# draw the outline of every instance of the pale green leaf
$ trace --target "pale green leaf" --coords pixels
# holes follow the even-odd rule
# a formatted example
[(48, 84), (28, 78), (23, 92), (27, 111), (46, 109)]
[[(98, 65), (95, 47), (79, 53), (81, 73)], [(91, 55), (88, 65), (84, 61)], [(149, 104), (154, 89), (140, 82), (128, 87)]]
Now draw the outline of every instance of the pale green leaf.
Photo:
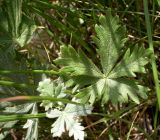
[(64, 110), (67, 114), (70, 114), (76, 116), (86, 116), (87, 114), (91, 114), (92, 108), (93, 110), (92, 106), (86, 104), (85, 106), (80, 106), (72, 104), (67, 104)]
[[(28, 119), (26, 123), (24, 124), (23, 128), (27, 129), (27, 131), (26, 135), (25, 140), (37, 140), (38, 138), (38, 118), (34, 118), (36, 119)], [(31, 114), (37, 114), (38, 112), (37, 106), (35, 102), (33, 105), (33, 106)]]
[[(33, 105), (29, 103), (25, 103), (27, 104), (18, 105), (13, 107), (9, 107), (5, 108), (5, 112), (4, 110), (3, 113), (8, 114), (14, 114), (18, 113), (16, 114), (22, 113), (26, 113), (31, 109)], [(1, 131), (0, 135), (0, 139), (2, 140), (3, 139), (8, 135), (9, 131), (8, 129), (11, 129), (18, 121), (19, 120), (14, 120), (16, 121), (2, 122), (0, 124)], [(1, 113), (2, 115), (2, 112)]]
[(46, 78), (41, 81), (39, 83), (37, 90), (38, 91), (42, 94), (40, 95), (47, 96), (53, 96), (54, 95), (53, 91), (54, 91), (53, 83), (50, 78)]
[[(127, 102), (128, 100), (128, 95), (135, 103), (139, 104), (139, 100), (136, 94), (137, 94), (138, 90), (137, 92), (138, 88), (137, 85), (132, 82), (128, 80), (122, 79), (107, 79), (107, 83), (109, 88), (109, 95), (112, 102), (113, 103), (117, 103), (117, 102), (122, 100)], [(114, 95), (118, 94), (117, 95), (117, 96)]]
[[(56, 137), (61, 137), (61, 136), (65, 131), (65, 126), (64, 128), (65, 124), (65, 119), (67, 119), (66, 116), (61, 113), (60, 117), (59, 115), (58, 118), (52, 125), (51, 133), (54, 134), (51, 136)], [(68, 120), (67, 121), (68, 123)]]
[(57, 109), (51, 110), (49, 110), (46, 114), (46, 116), (50, 118), (57, 118), (58, 116), (58, 119), (53, 123), (51, 131), (53, 133), (53, 137), (59, 137), (61, 136), (63, 132), (68, 131), (69, 133), (69, 137), (74, 136), (74, 140), (84, 140), (84, 128), (81, 124), (78, 119), (76, 119), (77, 117), (82, 116), (86, 116), (87, 114), (91, 114), (92, 108), (90, 105), (81, 106), (69, 104), (68, 103), (63, 112)]
[[(75, 120), (74, 120), (72, 115), (70, 115), (62, 114), (62, 115), (58, 117), (58, 118), (54, 124), (52, 126), (51, 132), (53, 133), (53, 137), (60, 137), (63, 133), (64, 131), (65, 133), (65, 129), (69, 131), (69, 136), (71, 136), (69, 137), (74, 136), (74, 140), (84, 140), (84, 127), (79, 123)], [(65, 127), (66, 125), (66, 129)]]
[[(41, 93), (40, 96), (48, 96), (53, 97), (62, 98), (66, 96), (65, 89), (66, 91), (66, 88), (64, 84), (61, 79), (57, 79), (53, 81), (50, 78), (44, 77), (42, 81), (40, 81), (38, 86), (37, 91), (39, 91)], [(47, 101), (49, 100), (44, 100), (43, 102), (42, 100), (41, 106), (44, 106), (46, 111), (47, 110), (49, 110), (47, 109), (54, 107), (52, 106), (56, 104), (53, 102)], [(59, 102), (57, 103), (62, 105), (62, 103)]]

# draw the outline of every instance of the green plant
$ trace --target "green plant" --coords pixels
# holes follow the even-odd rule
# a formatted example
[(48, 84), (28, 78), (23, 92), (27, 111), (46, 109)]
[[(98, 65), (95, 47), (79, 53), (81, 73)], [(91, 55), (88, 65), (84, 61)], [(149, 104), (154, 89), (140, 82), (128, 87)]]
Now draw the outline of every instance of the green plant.
[(3, 2), (3, 4), (0, 9), (0, 15), (1, 19), (0, 24), (1, 29), (0, 40), (0, 45), (8, 46), (8, 47), (13, 45), (22, 47), (28, 43), (31, 39), (31, 38), (37, 27), (31, 17), (28, 17), (31, 15), (22, 14), (22, 7), (26, 3), (21, 0), (17, 0), (9, 1), (11, 0), (7, 0)]
[[(143, 46), (135, 45), (127, 47), (126, 29), (125, 26), (121, 26), (118, 16), (112, 17), (110, 10), (106, 13), (106, 18), (103, 14), (99, 18), (99, 23), (95, 25), (96, 35), (92, 38), (97, 47), (95, 55), (93, 60), (93, 54), (88, 57), (82, 49), (77, 49), (69, 45), (62, 45), (60, 48), (60, 55), (54, 62), (57, 67), (53, 70), (26, 70), (20, 71), (16, 70), (11, 73), (24, 73), (30, 75), (27, 78), (29, 83), (35, 84), (37, 80), (32, 74), (41, 73), (46, 73), (50, 75), (54, 75), (53, 80), (44, 76), (38, 86), (37, 91), (40, 92), (40, 96), (22, 96), (4, 99), (1, 99), (0, 101), (27, 100), (33, 101), (34, 103), (26, 103), (23, 105), (19, 105), (11, 103), (9, 107), (2, 111), (5, 114), (0, 116), (1, 126), (3, 128), (13, 127), (17, 122), (19, 120), (28, 119), (23, 128), (27, 128), (26, 140), (31, 140), (38, 139), (38, 132), (39, 118), (45, 117), (54, 118), (54, 122), (52, 125), (51, 133), (53, 133), (53, 137), (61, 137), (64, 132), (68, 131), (70, 136), (74, 136), (74, 140), (83, 140), (85, 137), (85, 127), (81, 124), (82, 120), (81, 116), (94, 115), (94, 109), (100, 107), (95, 104), (100, 102), (103, 109), (110, 101), (113, 105), (122, 104), (128, 102), (132, 104), (132, 101), (140, 105), (140, 97), (147, 100), (147, 95), (148, 87), (143, 86), (143, 83), (138, 79), (137, 81), (137, 73), (145, 73), (145, 66), (149, 60), (150, 50), (144, 48)], [(42, 6), (41, 8), (35, 4), (38, 1), (35, 0), (32, 8), (31, 9), (53, 23), (53, 18), (42, 12), (43, 6), (47, 6), (52, 6), (44, 1), (39, 2)], [(97, 113), (105, 117), (100, 120), (96, 123), (105, 122), (119, 116), (130, 109), (130, 107), (119, 111), (111, 115)], [(27, 85), (14, 83), (15, 82), (8, 82), (8, 77), (4, 76), (5, 81), (1, 80), (1, 84), (13, 86), (20, 88), (29, 88), (30, 95), (37, 95), (37, 92), (32, 91)], [(127, 138), (129, 138), (131, 130), (134, 126), (134, 122), (137, 116), (136, 116), (132, 124), (129, 132)], [(17, 43), (21, 46), (24, 46), (30, 39), (30, 35), (26, 42), (22, 41), (24, 43)], [(1, 74), (10, 74), (10, 71), (1, 71)], [(45, 113), (38, 113), (42, 110), (41, 106), (44, 107)], [(15, 93), (26, 91), (24, 89), (20, 91), (14, 89)], [(1, 132), (0, 139), (5, 137)], [(40, 105), (41, 107), (38, 107), (39, 104), (35, 103), (42, 101)], [(6, 117), (5, 113), (12, 113)], [(3, 102), (0, 107), (6, 106)], [(78, 39), (74, 33), (74, 39)], [(6, 123), (2, 121), (14, 121)], [(63, 32), (66, 28), (63, 25)], [(30, 114), (23, 114), (30, 111)], [(80, 42), (85, 46), (84, 42), (78, 41)], [(5, 136), (9, 131), (5, 131)], [(112, 133), (108, 135), (112, 138)], [(18, 23), (16, 28), (20, 26)], [(66, 30), (68, 35), (69, 31)], [(56, 6), (60, 9), (60, 6)], [(30, 34), (33, 34), (32, 30)], [(56, 21), (54, 23), (56, 26)]]
[[(126, 41), (125, 34), (125, 27), (119, 25), (119, 17), (112, 17), (111, 13), (107, 11), (107, 21), (104, 15), (99, 17), (100, 25), (96, 25), (95, 28), (97, 35), (93, 39), (98, 47), (97, 50), (97, 59), (100, 58), (100, 64), (95, 65), (84, 53), (81, 49), (77, 53), (74, 48), (71, 46), (62, 45), (60, 49), (60, 57), (53, 62), (62, 66), (59, 72), (62, 75), (61, 78), (65, 79), (66, 83), (62, 83), (60, 79), (52, 81), (49, 79), (45, 79), (39, 83), (38, 91), (41, 92), (40, 96), (48, 96), (60, 98), (64, 98), (63, 97), (71, 99), (79, 103), (84, 103), (89, 105), (82, 106), (69, 104), (65, 105), (61, 103), (55, 104), (49, 101), (43, 101), (42, 106), (44, 106), (47, 111), (47, 117), (52, 118), (59, 117), (52, 126), (51, 132), (53, 133), (53, 136), (61, 136), (65, 129), (69, 131), (70, 136), (74, 135), (75, 140), (84, 140), (84, 128), (80, 124), (77, 119), (73, 118), (85, 115), (90, 114), (92, 109), (89, 106), (90, 103), (94, 108), (95, 101), (101, 100), (102, 105), (106, 104), (110, 99), (113, 104), (128, 102), (128, 97), (136, 103), (140, 104), (139, 97), (146, 99), (147, 97), (146, 93), (148, 89), (145, 87), (140, 85), (132, 78), (136, 76), (137, 71), (144, 74), (145, 70), (144, 66), (148, 63), (148, 57), (151, 51), (146, 50), (142, 47), (134, 46), (131, 52), (131, 48), (123, 48)], [(67, 95), (67, 90), (71, 91), (71, 93)], [(51, 108), (56, 108), (53, 110), (48, 110)]]
[(93, 38), (97, 46), (98, 46), (97, 51), (97, 56), (100, 60), (100, 64), (98, 64), (98, 67), (84, 54), (82, 50), (78, 50), (78, 54), (73, 47), (69, 46), (61, 46), (60, 53), (61, 51), (60, 57), (54, 61), (58, 64), (65, 66), (60, 69), (60, 73), (66, 73), (70, 75), (69, 79), (72, 80), (75, 85), (78, 86), (78, 92), (75, 97), (79, 98), (83, 102), (88, 102), (88, 101), (92, 104), (97, 100), (102, 100), (102, 105), (106, 103), (110, 99), (113, 104), (118, 102), (122, 103), (128, 101), (128, 95), (135, 103), (139, 103), (138, 95), (143, 98), (147, 98), (146, 94), (147, 88), (140, 85), (131, 77), (135, 77), (137, 72), (144, 73), (145, 69), (144, 67), (148, 62), (148, 57), (150, 51), (143, 48), (143, 46), (136, 46), (138, 45), (133, 46), (132, 51), (129, 47), (125, 52), (124, 43), (126, 42), (125, 33), (125, 27), (119, 25), (119, 17), (112, 17), (110, 12), (107, 13), (107, 21), (104, 16), (100, 16), (100, 25), (96, 25), (95, 28), (97, 36)]

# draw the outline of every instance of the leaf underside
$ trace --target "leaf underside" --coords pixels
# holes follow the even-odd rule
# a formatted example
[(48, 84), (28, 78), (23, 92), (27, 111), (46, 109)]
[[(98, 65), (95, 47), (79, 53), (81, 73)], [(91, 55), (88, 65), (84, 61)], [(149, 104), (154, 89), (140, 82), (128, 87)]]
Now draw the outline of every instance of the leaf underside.
[(52, 125), (52, 127), (51, 132), (53, 133), (53, 137), (60, 137), (64, 131), (65, 133), (66, 129), (69, 133), (69, 137), (74, 136), (74, 140), (84, 140), (84, 128), (76, 117), (82, 116), (86, 116), (87, 114), (91, 114), (92, 108), (90, 105), (80, 106), (75, 105), (71, 104), (67, 104), (64, 110), (65, 111), (61, 111), (57, 109), (51, 110), (46, 113), (46, 116), (49, 118), (58, 118)]

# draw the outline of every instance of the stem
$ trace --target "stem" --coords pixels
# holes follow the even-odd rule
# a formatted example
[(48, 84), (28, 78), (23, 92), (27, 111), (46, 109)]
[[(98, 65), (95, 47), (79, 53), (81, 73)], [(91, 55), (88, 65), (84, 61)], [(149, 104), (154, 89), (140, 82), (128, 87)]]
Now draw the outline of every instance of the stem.
[(157, 129), (158, 115), (158, 103), (156, 106), (156, 110), (155, 111), (153, 123), (154, 129), (154, 135), (153, 135), (155, 139), (157, 135)]
[(19, 74), (24, 73), (43, 73), (50, 74), (59, 75), (59, 72), (52, 70), (0, 70), (0, 74), (10, 74), (15, 73)]
[(46, 114), (44, 113), (40, 113), (38, 114), (24, 114), (10, 115), (0, 115), (0, 122), (6, 122), (10, 121), (21, 120), (35, 118), (41, 118), (46, 117)]
[(149, 47), (152, 52), (151, 62), (153, 75), (154, 79), (155, 87), (157, 96), (158, 104), (159, 110), (160, 108), (160, 89), (158, 76), (158, 72), (156, 64), (156, 60), (155, 57), (153, 44), (152, 37), (151, 26), (149, 17), (148, 6), (148, 0), (143, 0), (144, 6), (145, 19), (147, 28), (147, 32), (148, 36)]
[(59, 98), (55, 98), (48, 96), (13, 96), (15, 97), (4, 98), (0, 98), (0, 102), (16, 101), (18, 100), (23, 101), (23, 100), (36, 101), (41, 102), (39, 101), (47, 100), (55, 102), (60, 102), (73, 104), (80, 105), (84, 105), (82, 103), (78, 103), (73, 101), (71, 101), (67, 99)]
[(139, 113), (140, 112), (137, 112), (132, 123), (131, 124), (129, 131), (127, 135), (127, 139), (125, 140), (129, 140), (130, 135), (134, 125), (134, 123)]
[(0, 85), (9, 86), (11, 86), (21, 88), (36, 88), (36, 86), (22, 83), (23, 84), (19, 84), (14, 82), (2, 80), (0, 80)]

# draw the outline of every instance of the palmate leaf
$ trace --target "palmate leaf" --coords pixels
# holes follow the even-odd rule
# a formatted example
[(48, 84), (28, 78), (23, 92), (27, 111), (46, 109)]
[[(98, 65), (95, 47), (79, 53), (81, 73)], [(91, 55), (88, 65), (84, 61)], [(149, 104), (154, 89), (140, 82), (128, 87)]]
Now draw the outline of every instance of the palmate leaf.
[[(145, 69), (144, 67), (148, 62), (148, 56), (150, 52), (149, 50), (143, 48), (135, 45), (132, 51), (128, 48), (126, 52), (122, 55), (124, 44), (127, 39), (125, 37), (125, 28), (119, 25), (119, 21), (118, 17), (114, 17), (113, 18), (109, 11), (107, 14), (107, 20), (104, 15), (99, 17), (100, 25), (96, 25), (95, 28), (97, 36), (93, 38), (97, 46), (98, 46), (97, 51), (98, 56), (99, 54), (100, 63), (102, 67), (102, 71), (96, 67), (94, 63), (81, 51), (77, 53), (70, 45), (69, 47), (65, 46), (61, 47), (61, 54), (59, 58), (55, 62), (59, 64), (63, 65), (61, 71), (69, 73), (70, 77), (76, 84), (81, 85), (76, 96), (78, 98), (84, 103), (89, 102), (92, 104), (97, 100), (101, 100), (102, 104), (107, 103), (108, 100), (111, 100), (112, 103), (116, 103), (121, 102), (119, 103), (127, 102), (129, 98), (136, 103), (139, 103), (139, 97), (146, 98), (147, 88), (140, 85), (132, 78), (132, 81), (130, 77), (134, 77), (137, 75), (134, 73), (144, 73)], [(82, 77), (86, 77), (90, 76), (88, 80)], [(83, 80), (85, 84), (82, 83)], [(87, 80), (88, 82), (84, 81)], [(97, 77), (97, 79), (94, 78)]]
[[(66, 86), (65, 88), (63, 81), (62, 83), (61, 79), (57, 79), (53, 81), (49, 78), (48, 79), (45, 75), (42, 80), (41, 82), (40, 80), (37, 90), (38, 91), (41, 93), (40, 96), (48, 96), (53, 97), (62, 98), (66, 96), (65, 89), (66, 91)], [(44, 100), (40, 105), (40, 106), (44, 106), (45, 108), (45, 110), (47, 110), (53, 107), (56, 104), (53, 102), (51, 102), (47, 100)], [(58, 103), (60, 102), (57, 103), (62, 105), (62, 103)]]
[(91, 114), (92, 108), (90, 105), (80, 106), (71, 104), (67, 104), (64, 110), (65, 111), (61, 111), (57, 109), (51, 110), (49, 110), (46, 114), (47, 117), (50, 118), (59, 118), (53, 123), (51, 131), (53, 133), (53, 137), (59, 137), (63, 134), (62, 133), (66, 131), (66, 130), (69, 131), (69, 137), (74, 136), (74, 140), (84, 140), (84, 128), (79, 121), (79, 119), (77, 119), (77, 117), (84, 116)]

